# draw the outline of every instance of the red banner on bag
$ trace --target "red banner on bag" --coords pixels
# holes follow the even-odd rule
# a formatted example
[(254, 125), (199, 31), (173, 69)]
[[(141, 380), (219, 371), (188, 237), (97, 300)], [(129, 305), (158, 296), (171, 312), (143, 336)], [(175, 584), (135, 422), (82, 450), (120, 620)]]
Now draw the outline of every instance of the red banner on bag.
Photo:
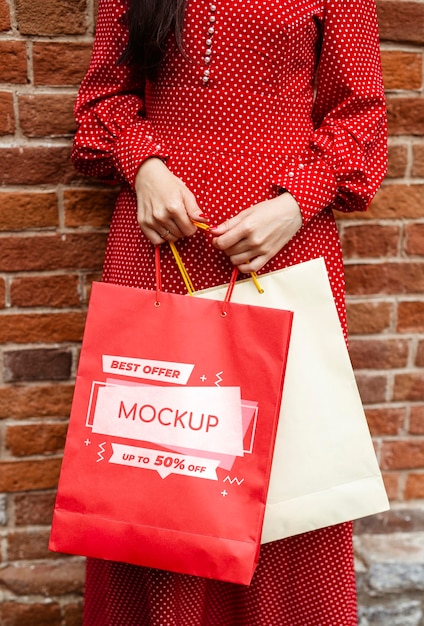
[(257, 561), (292, 320), (292, 312), (228, 303), (224, 317), (221, 303), (161, 292), (158, 307), (155, 292), (101, 283), (93, 284), (52, 528), (50, 544), (51, 550), (120, 561), (249, 585)]

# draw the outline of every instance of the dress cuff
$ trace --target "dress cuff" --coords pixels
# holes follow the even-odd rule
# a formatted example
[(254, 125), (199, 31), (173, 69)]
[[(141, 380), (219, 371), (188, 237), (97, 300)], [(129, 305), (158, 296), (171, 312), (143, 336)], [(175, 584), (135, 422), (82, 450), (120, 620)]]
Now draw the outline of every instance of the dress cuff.
[(152, 157), (156, 157), (165, 161), (169, 155), (165, 145), (155, 135), (154, 131), (148, 122), (141, 120), (133, 124), (123, 132), (119, 136), (115, 142), (113, 156), (114, 166), (122, 178), (128, 182), (134, 190), (135, 180), (139, 168), (146, 159)]
[(336, 197), (337, 189), (336, 177), (334, 171), (321, 158), (303, 159), (294, 156), (287, 163), (275, 182), (278, 187), (286, 190), (295, 198), (299, 205), (301, 211), (303, 224), (307, 223), (312, 219), (321, 211), (332, 203)]

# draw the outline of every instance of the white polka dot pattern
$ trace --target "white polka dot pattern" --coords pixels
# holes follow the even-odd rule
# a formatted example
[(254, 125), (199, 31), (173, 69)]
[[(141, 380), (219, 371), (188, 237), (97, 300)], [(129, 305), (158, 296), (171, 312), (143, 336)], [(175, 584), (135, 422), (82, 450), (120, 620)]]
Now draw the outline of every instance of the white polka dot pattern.
[[(104, 281), (153, 289), (155, 282), (152, 246), (137, 227), (134, 182), (139, 165), (149, 156), (160, 156), (191, 190), (211, 224), (217, 224), (241, 210), (277, 194), (281, 186), (291, 192), (301, 207), (303, 226), (294, 238), (263, 269), (267, 271), (324, 256), (342, 325), (346, 333), (343, 266), (340, 244), (332, 210), (365, 210), (385, 174), (387, 157), (387, 131), (374, 0), (188, 0), (184, 30), (185, 55), (180, 54), (171, 35), (157, 81), (145, 85), (137, 69), (115, 63), (126, 45), (125, 0), (100, 0), (95, 42), (91, 64), (77, 97), (76, 114), (79, 126), (73, 149), (73, 162), (84, 174), (122, 185), (111, 225), (104, 268)], [(356, 622), (355, 593), (350, 525), (346, 524), (262, 546), (260, 560), (252, 585), (248, 588), (120, 564), (89, 560), (87, 580), (85, 626), (353, 626)], [(231, 269), (228, 259), (209, 244), (207, 234), (200, 230), (192, 237), (177, 243), (197, 290), (228, 281)], [(167, 245), (162, 248), (163, 289), (184, 293), (185, 289)]]
[(353, 626), (357, 624), (351, 524), (337, 526), (262, 546), (259, 564), (249, 587), (166, 572), (119, 563), (89, 559), (87, 566), (86, 600), (84, 626)]

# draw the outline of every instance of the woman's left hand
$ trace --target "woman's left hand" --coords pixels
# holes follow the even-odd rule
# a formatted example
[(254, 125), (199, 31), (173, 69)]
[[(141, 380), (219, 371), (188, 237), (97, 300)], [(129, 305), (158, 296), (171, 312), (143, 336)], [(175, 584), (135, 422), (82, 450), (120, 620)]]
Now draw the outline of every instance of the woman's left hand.
[(243, 273), (257, 272), (286, 245), (302, 225), (302, 218), (298, 203), (290, 193), (286, 192), (273, 199), (264, 201), (240, 212), (239, 214), (216, 227), (210, 229), (214, 236), (213, 245), (227, 254), (233, 264)]

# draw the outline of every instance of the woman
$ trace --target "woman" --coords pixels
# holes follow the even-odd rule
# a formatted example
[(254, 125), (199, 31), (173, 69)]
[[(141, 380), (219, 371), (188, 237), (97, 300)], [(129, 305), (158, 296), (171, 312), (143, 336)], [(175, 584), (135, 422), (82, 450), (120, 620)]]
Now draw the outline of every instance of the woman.
[[(104, 280), (130, 286), (155, 288), (153, 245), (175, 240), (197, 290), (228, 281), (233, 264), (242, 272), (267, 271), (324, 256), (341, 322), (346, 333), (342, 256), (333, 211), (365, 210), (385, 175), (387, 154), (386, 121), (374, 0), (199, 0), (100, 0), (93, 57), (76, 102), (78, 126), (73, 153), (74, 164), (84, 173), (122, 186), (111, 225), (104, 267)], [(262, 546), (260, 560), (251, 585), (247, 587), (94, 559), (88, 559), (84, 625), (93, 626), (353, 626), (357, 623), (351, 524), (342, 524)], [(184, 294), (184, 285), (167, 246), (162, 246), (163, 289)], [(212, 228), (207, 234), (192, 221), (206, 221)]]

